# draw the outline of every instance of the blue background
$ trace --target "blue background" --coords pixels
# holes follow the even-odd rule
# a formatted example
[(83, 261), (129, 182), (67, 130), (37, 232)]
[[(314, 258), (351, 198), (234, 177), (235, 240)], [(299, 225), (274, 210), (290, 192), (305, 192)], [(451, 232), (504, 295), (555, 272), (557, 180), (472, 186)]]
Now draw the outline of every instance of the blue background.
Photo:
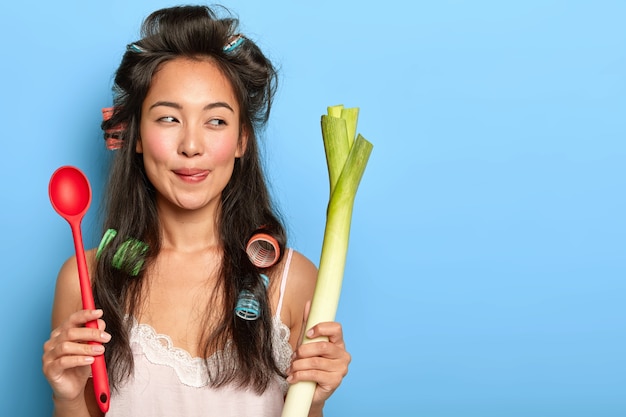
[[(328, 105), (341, 103), (362, 108), (358, 131), (376, 145), (356, 199), (342, 301), (338, 312), (353, 359), (349, 375), (327, 406), (327, 416), (584, 416), (626, 416), (626, 144), (626, 3), (619, 1), (384, 1), (248, 2), (232, 0), (225, 3), (241, 18), (243, 33), (256, 40), (281, 69), (281, 85), (265, 140), (265, 157), (275, 195), (288, 223), (292, 245), (317, 263), (321, 247), (329, 187), (318, 120)], [(87, 172), (94, 190), (94, 203), (83, 225), (87, 246), (98, 244), (98, 206), (107, 159), (99, 128), (100, 108), (111, 104), (111, 81), (126, 44), (136, 39), (142, 18), (158, 7), (177, 4), (170, 1), (67, 1), (8, 3), (0, 11), (2, 48), (2, 164), (1, 253), (4, 272), (0, 284), (2, 335), (0, 346), (0, 415), (39, 416), (51, 413), (50, 391), (41, 372), (42, 343), (47, 339), (55, 276), (63, 261), (73, 253), (70, 229), (48, 204), (47, 185), (51, 174), (59, 165), (74, 164)]]

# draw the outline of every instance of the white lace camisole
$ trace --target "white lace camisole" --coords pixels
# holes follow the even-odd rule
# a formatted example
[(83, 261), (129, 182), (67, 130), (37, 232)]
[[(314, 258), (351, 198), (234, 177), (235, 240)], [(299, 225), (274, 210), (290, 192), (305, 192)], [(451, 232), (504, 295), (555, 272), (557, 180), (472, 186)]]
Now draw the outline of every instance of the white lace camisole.
[[(261, 395), (250, 389), (243, 389), (232, 386), (214, 388), (209, 385), (206, 361), (198, 357), (193, 357), (185, 350), (174, 346), (169, 336), (157, 333), (150, 325), (137, 323), (134, 319), (130, 335), (130, 344), (134, 359), (134, 373), (117, 391), (113, 392), (107, 417), (275, 417), (281, 415), (288, 383), (278, 374)], [(281, 371), (286, 371), (291, 361), (292, 349), (289, 343), (290, 329), (281, 321), (280, 316), (289, 267), (293, 251), (290, 249), (287, 254), (286, 264), (281, 279), (278, 305), (272, 323), (274, 357)], [(207, 362), (211, 367), (211, 357)]]

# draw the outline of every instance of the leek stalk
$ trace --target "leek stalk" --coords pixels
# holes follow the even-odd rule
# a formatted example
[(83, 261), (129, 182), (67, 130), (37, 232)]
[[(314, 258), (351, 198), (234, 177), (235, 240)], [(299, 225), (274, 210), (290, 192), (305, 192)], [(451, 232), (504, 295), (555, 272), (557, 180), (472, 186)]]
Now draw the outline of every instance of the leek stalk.
[[(306, 326), (307, 330), (321, 322), (334, 321), (339, 301), (347, 254), (352, 214), (356, 193), (367, 164), (373, 145), (360, 135), (355, 136), (359, 108), (345, 108), (340, 105), (328, 107), (328, 115), (323, 115), (321, 119), (322, 133), (328, 168), (330, 187), (330, 197), (327, 209), (327, 218), (316, 286)], [(316, 382), (304, 381), (292, 385), (288, 391), (281, 417), (306, 417), (310, 409), (316, 386)], [(323, 338), (310, 339), (305, 336), (302, 343), (315, 342)]]

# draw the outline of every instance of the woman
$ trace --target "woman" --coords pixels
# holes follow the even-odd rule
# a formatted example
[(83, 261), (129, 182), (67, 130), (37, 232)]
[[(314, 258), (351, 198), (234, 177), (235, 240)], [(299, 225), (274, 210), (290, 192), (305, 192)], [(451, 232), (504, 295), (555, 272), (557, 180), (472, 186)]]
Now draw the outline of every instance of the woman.
[[(59, 273), (52, 315), (53, 332), (44, 347), (43, 370), (54, 392), (55, 416), (102, 416), (95, 402), (89, 375), (94, 356), (105, 354), (112, 391), (108, 416), (280, 416), (287, 385), (308, 379), (318, 383), (309, 415), (321, 416), (324, 404), (345, 376), (350, 359), (344, 345), (341, 326), (337, 323), (322, 323), (304, 330), (305, 308), (312, 296), (317, 272), (313, 264), (297, 252), (285, 249), (285, 232), (272, 206), (259, 159), (256, 134), (268, 119), (276, 83), (276, 71), (254, 42), (238, 34), (236, 19), (219, 17), (208, 7), (185, 6), (158, 10), (143, 23), (141, 40), (129, 45), (115, 76), (115, 110), (102, 124), (110, 148), (117, 148), (108, 182), (105, 236), (98, 249), (87, 252), (98, 311), (82, 311), (75, 259), (69, 259)], [(256, 266), (246, 253), (246, 241), (260, 229), (276, 238), (282, 256), (271, 266)], [(327, 336), (329, 341), (297, 346), (304, 331), (310, 337)], [(90, 320), (98, 320), (99, 330), (83, 327)], [(101, 342), (105, 347), (86, 343)]]

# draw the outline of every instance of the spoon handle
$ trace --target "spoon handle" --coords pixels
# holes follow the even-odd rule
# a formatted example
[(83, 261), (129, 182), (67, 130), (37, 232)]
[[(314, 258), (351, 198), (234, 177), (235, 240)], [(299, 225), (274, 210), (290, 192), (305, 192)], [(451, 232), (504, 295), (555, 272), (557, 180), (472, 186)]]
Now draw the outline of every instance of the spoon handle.
[[(83, 243), (80, 225), (81, 218), (77, 218), (70, 222), (74, 243), (77, 262), (83, 309), (88, 310), (96, 309), (92, 291)], [(96, 400), (100, 409), (104, 413), (108, 412), (109, 407), (110, 391), (108, 377), (104, 355), (100, 355), (95, 357), (91, 367)], [(94, 329), (98, 329), (97, 320), (86, 322), (86, 327)], [(90, 342), (91, 345), (101, 345), (97, 342)]]
[[(94, 357), (94, 363), (92, 363), (91, 367), (93, 379), (94, 389), (96, 400), (100, 409), (105, 414), (109, 408), (109, 401), (110, 395), (108, 377), (104, 355), (104, 354)], [(93, 342), (89, 344), (97, 344), (99, 343)], [(92, 323), (96, 323), (93, 321), (86, 324)], [(97, 323), (95, 327), (97, 329)], [(92, 327), (91, 325), (86, 327)]]

